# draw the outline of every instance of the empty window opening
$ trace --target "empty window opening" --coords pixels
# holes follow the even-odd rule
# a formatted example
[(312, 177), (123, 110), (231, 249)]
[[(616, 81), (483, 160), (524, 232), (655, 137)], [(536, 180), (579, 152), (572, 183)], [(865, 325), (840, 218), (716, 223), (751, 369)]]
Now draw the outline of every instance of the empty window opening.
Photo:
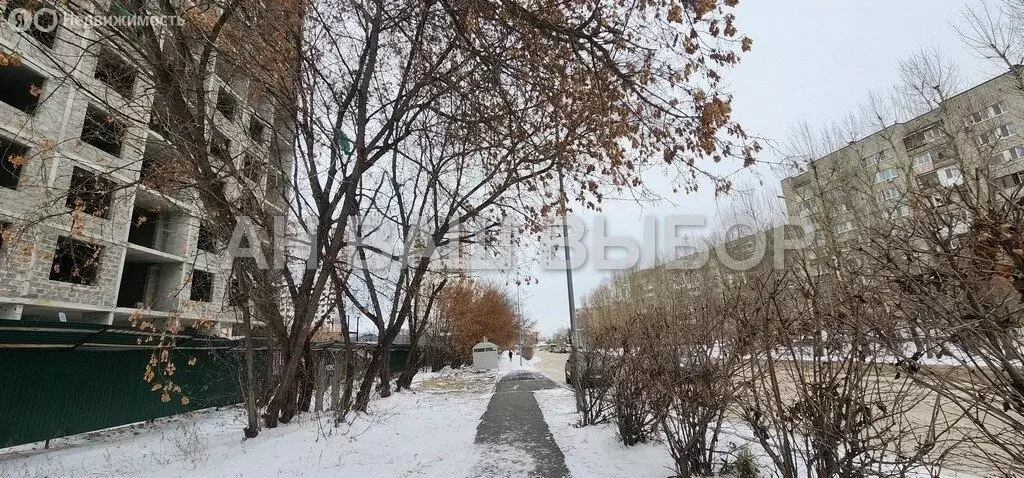
[(0, 137), (0, 187), (11, 189), (17, 189), (19, 183), (22, 168), (28, 159), (29, 148), (6, 138)]
[(279, 198), (282, 194), (281, 189), (280, 178), (276, 172), (270, 171), (267, 176), (266, 195), (271, 200)]
[(236, 97), (229, 92), (223, 86), (219, 90), (216, 105), (217, 110), (220, 111), (223, 116), (230, 121), (234, 121), (236, 116), (238, 105), (238, 101)]
[(258, 183), (261, 178), (261, 173), (259, 164), (253, 156), (249, 154), (247, 154), (243, 157), (242, 170), (243, 175), (251, 182)]
[(254, 117), (251, 122), (248, 133), (249, 133), (250, 138), (257, 142), (263, 142), (266, 128), (266, 126), (263, 122), (258, 119)]
[(128, 238), (128, 242), (144, 247), (155, 249), (156, 244), (157, 230), (160, 219), (160, 212), (137, 205), (132, 215)]
[(230, 160), (230, 141), (226, 136), (214, 128), (212, 132), (210, 144), (210, 154), (215, 157), (225, 161)]
[(100, 50), (94, 77), (107, 84), (115, 91), (127, 98), (133, 97), (133, 90), (136, 78), (136, 71), (133, 66), (109, 48), (103, 48)]
[(190, 299), (194, 301), (207, 302), (212, 302), (214, 275), (211, 273), (199, 270), (193, 270), (191, 284)]
[(218, 241), (213, 231), (208, 227), (201, 225), (198, 233), (197, 248), (200, 250), (212, 253), (216, 253), (219, 249), (218, 245)]
[(95, 282), (101, 254), (104, 247), (64, 236), (59, 236), (53, 260), (49, 279), (52, 280), (82, 285), (90, 285)]
[[(53, 47), (59, 22), (59, 14), (53, 6), (38, 0), (8, 0), (3, 17), (12, 21), (20, 21), (16, 18), (12, 18), (11, 13), (20, 8), (26, 10), (31, 17), (26, 19), (29, 29), (26, 33), (40, 43), (49, 48)], [(48, 9), (39, 15), (35, 13), (44, 8)]]
[(22, 63), (17, 65), (8, 65), (0, 67), (0, 101), (30, 115), (35, 113), (42, 93), (42, 88), (46, 78)]
[(167, 159), (166, 152), (167, 147), (151, 136), (147, 142), (143, 153), (143, 157), (140, 168), (140, 178), (146, 185), (152, 185), (160, 181), (160, 173)]
[(114, 156), (119, 156), (121, 152), (124, 133), (124, 127), (122, 123), (104, 111), (90, 104), (87, 109), (82, 129), (81, 138), (84, 142), (93, 146), (98, 149)]
[(154, 136), (149, 136), (143, 154), (140, 170), (140, 178), (143, 184), (155, 189), (167, 192), (173, 191), (187, 184), (188, 173), (185, 161), (176, 159), (175, 152), (167, 143)]
[(230, 281), (228, 293), (228, 302), (230, 306), (237, 307), (244, 305), (248, 300), (248, 292), (243, 288), (241, 280), (238, 278), (233, 276)]
[(66, 206), (76, 210), (80, 209), (84, 212), (97, 217), (108, 218), (112, 204), (113, 192), (115, 185), (113, 181), (103, 178), (96, 174), (77, 167), (73, 171), (66, 202)]
[(122, 273), (122, 277), (119, 289), (117, 304), (118, 307), (136, 308), (142, 308), (146, 306), (146, 291), (149, 284), (149, 280), (151, 264), (143, 263), (125, 263)]

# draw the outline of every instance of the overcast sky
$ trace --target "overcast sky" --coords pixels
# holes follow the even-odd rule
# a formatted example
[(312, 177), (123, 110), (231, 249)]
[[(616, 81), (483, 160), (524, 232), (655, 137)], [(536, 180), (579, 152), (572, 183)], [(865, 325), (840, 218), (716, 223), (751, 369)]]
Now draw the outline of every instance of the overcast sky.
[[(754, 48), (736, 69), (725, 73), (733, 95), (735, 117), (751, 134), (783, 142), (793, 125), (805, 119), (812, 125), (831, 121), (855, 110), (871, 90), (882, 90), (898, 81), (898, 62), (920, 48), (936, 46), (957, 62), (968, 85), (994, 75), (995, 71), (964, 48), (952, 26), (968, 2), (953, 0), (863, 0), (858, 2), (789, 0), (758, 1), (742, 0), (736, 11), (738, 26), (754, 39)], [(646, 183), (665, 199), (641, 204), (626, 200), (611, 200), (603, 206), (609, 233), (642, 239), (644, 216), (664, 217), (669, 214), (701, 214), (713, 217), (716, 205), (709, 183), (696, 193), (674, 194), (661, 175), (653, 174)], [(564, 271), (543, 271), (535, 267), (532, 274), (540, 283), (519, 287), (525, 315), (538, 321), (538, 327), (545, 335), (569, 323)], [(609, 274), (588, 264), (574, 271), (576, 305)], [(764, 165), (735, 179), (752, 187), (778, 188), (780, 179)], [(778, 159), (768, 150), (760, 158), (769, 161)], [(514, 296), (516, 286), (507, 285)]]

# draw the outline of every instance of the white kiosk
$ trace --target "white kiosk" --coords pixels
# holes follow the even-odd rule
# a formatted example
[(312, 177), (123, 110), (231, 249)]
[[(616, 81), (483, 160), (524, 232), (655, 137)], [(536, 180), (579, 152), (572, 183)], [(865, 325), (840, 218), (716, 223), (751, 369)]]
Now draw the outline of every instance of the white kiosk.
[(498, 346), (490, 342), (484, 337), (482, 342), (478, 343), (473, 348), (473, 368), (477, 371), (498, 369), (498, 364), (500, 352)]

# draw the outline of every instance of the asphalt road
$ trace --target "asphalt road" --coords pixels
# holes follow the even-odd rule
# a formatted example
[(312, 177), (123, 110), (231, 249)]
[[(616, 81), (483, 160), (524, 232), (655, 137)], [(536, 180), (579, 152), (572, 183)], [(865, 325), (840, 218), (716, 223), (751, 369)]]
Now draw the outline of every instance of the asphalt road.
[(569, 356), (568, 352), (561, 354), (542, 351), (536, 351), (534, 357), (540, 359), (539, 363), (535, 364), (536, 368), (547, 377), (557, 384), (562, 386), (566, 386), (565, 381), (565, 372), (564, 368)]

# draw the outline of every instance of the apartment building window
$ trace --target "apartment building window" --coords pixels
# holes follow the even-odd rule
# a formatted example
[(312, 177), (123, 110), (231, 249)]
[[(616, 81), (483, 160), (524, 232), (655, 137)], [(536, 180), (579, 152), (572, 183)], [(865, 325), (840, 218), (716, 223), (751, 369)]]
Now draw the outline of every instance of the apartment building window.
[(190, 294), (190, 300), (202, 302), (212, 302), (214, 278), (213, 274), (205, 271), (193, 269)]
[(130, 99), (133, 95), (133, 91), (137, 73), (133, 66), (119, 55), (109, 48), (103, 46), (98, 55), (97, 64), (94, 77), (105, 83), (122, 96)]
[(254, 116), (251, 121), (249, 128), (248, 133), (251, 139), (256, 142), (261, 143), (264, 141), (266, 126), (262, 121), (258, 119)]
[(878, 197), (879, 201), (886, 201), (895, 199), (899, 197), (900, 195), (899, 189), (896, 187), (892, 187), (879, 192)]
[(204, 225), (200, 225), (197, 242), (197, 249), (207, 252), (216, 253), (219, 248), (216, 236), (210, 228)]
[(113, 181), (103, 178), (96, 174), (77, 167), (73, 171), (66, 201), (66, 207), (74, 209), (79, 209), (88, 214), (102, 218), (108, 218), (112, 204), (113, 192), (115, 185)]
[(951, 166), (940, 169), (937, 173), (938, 180), (941, 185), (945, 187), (950, 187), (962, 184), (963, 180), (962, 172), (955, 166)]
[(914, 157), (914, 167), (916, 172), (926, 172), (932, 170), (935, 161), (938, 155), (936, 151), (929, 151)]
[(910, 215), (910, 209), (908, 205), (902, 204), (897, 207), (894, 211), (894, 217), (900, 218), (901, 217), (906, 217)]
[(974, 125), (1003, 114), (1006, 110), (1004, 105), (1000, 102), (985, 108), (969, 116), (967, 122), (968, 126)]
[(224, 117), (230, 121), (234, 121), (235, 120), (238, 107), (238, 99), (223, 86), (219, 88), (216, 106), (216, 108)]
[(23, 165), (27, 162), (29, 148), (6, 138), (0, 136), (0, 187), (11, 189), (17, 189)]
[(904, 144), (907, 150), (912, 150), (923, 146), (942, 137), (942, 134), (939, 123), (936, 123), (924, 129), (909, 135), (904, 139)]
[(1016, 125), (1012, 123), (1009, 123), (982, 134), (978, 137), (979, 142), (982, 146), (994, 144), (1000, 140), (1016, 134), (1017, 130)]
[(940, 194), (936, 194), (929, 197), (929, 201), (932, 207), (938, 208), (946, 205), (948, 202), (944, 196)]
[(90, 104), (87, 109), (82, 128), (81, 137), (82, 141), (98, 149), (114, 156), (120, 156), (125, 128), (121, 122), (106, 112)]
[(34, 115), (42, 93), (42, 89), (46, 77), (23, 64), (0, 66), (0, 101), (30, 115)]
[(844, 221), (837, 226), (837, 233), (842, 234), (849, 232), (855, 229), (854, 224), (850, 221)]
[(889, 149), (883, 149), (877, 153), (866, 156), (863, 160), (869, 166), (873, 166), (888, 160), (892, 158), (892, 151)]
[(899, 175), (898, 171), (893, 168), (889, 168), (882, 171), (880, 171), (875, 175), (874, 180), (875, 184), (879, 183), (892, 180), (898, 177)]
[[(59, 23), (59, 14), (57, 9), (52, 5), (35, 0), (8, 0), (3, 17), (5, 19), (11, 19), (12, 12), (17, 9), (24, 9), (33, 17), (26, 20), (30, 26), (27, 32), (34, 39), (48, 48), (53, 48)], [(49, 9), (36, 16), (36, 12), (44, 8)]]
[(1014, 188), (1020, 185), (1024, 182), (1024, 172), (1018, 172), (997, 178), (994, 181), (995, 185), (1001, 189), (1005, 189)]
[(83, 241), (64, 236), (59, 236), (51, 267), (49, 279), (62, 282), (83, 285), (91, 285), (96, 279), (98, 268), (103, 247)]
[(1004, 151), (992, 157), (992, 164), (1000, 164), (1015, 161), (1024, 158), (1024, 146), (1015, 146)]
[(210, 154), (214, 157), (226, 161), (230, 160), (230, 148), (231, 142), (226, 136), (217, 129), (213, 129), (212, 132), (210, 144)]

